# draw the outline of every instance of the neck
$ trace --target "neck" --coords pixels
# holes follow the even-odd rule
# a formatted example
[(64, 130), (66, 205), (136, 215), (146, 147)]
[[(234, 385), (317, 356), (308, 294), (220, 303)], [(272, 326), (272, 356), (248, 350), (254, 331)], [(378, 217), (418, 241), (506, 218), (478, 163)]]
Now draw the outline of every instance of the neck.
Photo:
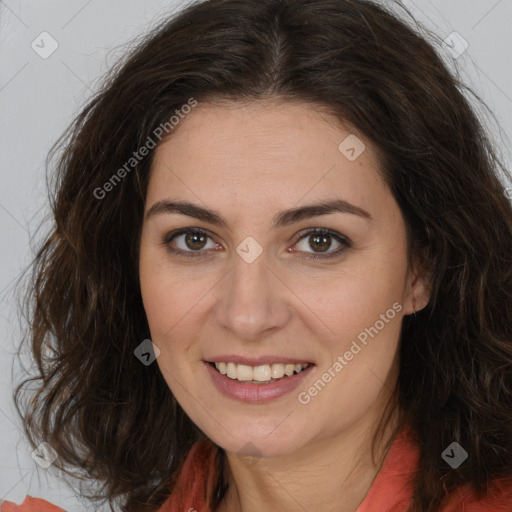
[(372, 443), (378, 425), (357, 423), (336, 436), (323, 439), (307, 445), (290, 455), (260, 459), (252, 465), (246, 465), (235, 453), (226, 453), (227, 461), (225, 465), (224, 481), (228, 483), (228, 492), (216, 512), (259, 512), (264, 509), (277, 510), (281, 512), (294, 512), (298, 510), (315, 510), (324, 512), (354, 512), (364, 499), (383, 463), (398, 425), (398, 412), (394, 412), (390, 420), (382, 432), (374, 452), (372, 452)]

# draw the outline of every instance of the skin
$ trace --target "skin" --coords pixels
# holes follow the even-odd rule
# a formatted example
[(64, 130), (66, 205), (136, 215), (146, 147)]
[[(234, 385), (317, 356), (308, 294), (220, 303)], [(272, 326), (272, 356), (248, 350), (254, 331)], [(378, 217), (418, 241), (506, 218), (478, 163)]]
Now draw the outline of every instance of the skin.
[[(231, 102), (200, 103), (155, 150), (146, 201), (146, 214), (158, 200), (185, 200), (217, 212), (227, 221), (225, 227), (177, 213), (161, 213), (145, 217), (141, 236), (140, 267), (141, 290), (153, 342), (161, 350), (157, 363), (174, 396), (193, 421), (217, 444), (226, 450), (229, 491), (219, 511), (304, 510), (353, 512), (363, 500), (387, 453), (380, 447), (372, 460), (371, 440), (396, 381), (398, 368), (397, 351), (402, 317), (424, 308), (429, 298), (425, 279), (419, 265), (408, 266), (406, 230), (401, 210), (379, 174), (377, 150), (359, 134), (367, 149), (352, 162), (338, 150), (338, 144), (355, 131), (343, 127), (336, 118), (313, 105), (265, 100), (251, 103)], [(251, 404), (225, 397), (214, 387), (203, 361), (222, 354), (284, 356), (312, 362), (315, 366), (300, 388), (267, 403)], [(307, 391), (365, 329), (371, 326), (397, 302), (402, 308), (307, 405), (298, 402), (298, 392)], [(342, 199), (368, 212), (372, 218), (339, 212), (303, 219), (290, 225), (273, 229), (272, 220), (278, 212), (330, 199)], [(174, 230), (196, 227), (206, 229), (209, 236), (199, 250), (210, 257), (189, 258), (170, 253), (163, 240)], [(326, 228), (351, 239), (351, 246), (329, 260), (301, 258), (324, 253), (303, 233), (312, 228)], [(250, 235), (264, 249), (260, 257), (248, 264), (235, 250)], [(181, 235), (167, 245), (194, 253), (194, 242)], [(333, 238), (328, 238), (330, 254), (343, 246)]]

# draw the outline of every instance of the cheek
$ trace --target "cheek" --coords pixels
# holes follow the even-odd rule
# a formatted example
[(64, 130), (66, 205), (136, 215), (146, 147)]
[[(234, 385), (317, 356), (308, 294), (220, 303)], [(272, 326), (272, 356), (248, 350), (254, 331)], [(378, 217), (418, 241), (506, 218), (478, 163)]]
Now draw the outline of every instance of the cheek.
[[(406, 272), (406, 255), (405, 246), (399, 243), (393, 248), (368, 250), (362, 255), (347, 262), (343, 270), (331, 279), (308, 285), (304, 284), (298, 292), (317, 315), (316, 326), (312, 326), (324, 354), (312, 388), (304, 389), (303, 402), (309, 400), (308, 410), (313, 416), (324, 417), (333, 428), (362, 414), (377, 399), (387, 382), (391, 382), (393, 365), (396, 361), (397, 350), (401, 327), (403, 294)], [(343, 405), (342, 415), (335, 404)]]
[(141, 282), (141, 291), (145, 310), (150, 329), (153, 337), (163, 342), (178, 321), (186, 314), (188, 301), (183, 293), (176, 293), (176, 288), (170, 284), (162, 280), (152, 278), (143, 283)]
[(187, 274), (183, 269), (171, 268), (168, 261), (154, 250), (141, 250), (140, 264), (139, 268), (141, 293), (144, 307), (150, 328), (153, 337), (162, 341), (173, 332), (175, 326), (180, 322), (186, 322), (188, 317), (193, 315), (194, 307), (198, 305), (204, 293), (204, 288), (209, 284), (202, 281), (200, 282)]
[(300, 307), (305, 311), (309, 309), (312, 313), (306, 314), (314, 324), (310, 327), (319, 334), (318, 338), (328, 344), (331, 352), (338, 352), (361, 332), (377, 323), (382, 315), (386, 315), (386, 326), (391, 325), (398, 314), (397, 310), (402, 304), (405, 281), (405, 254), (403, 261), (400, 255), (379, 258), (369, 254), (364, 258), (355, 258), (344, 266), (342, 271), (330, 275), (328, 279), (324, 277), (315, 279), (302, 280), (294, 282), (294, 290), (304, 305)]
[(173, 311), (175, 311), (176, 299), (175, 294), (169, 293), (171, 289), (167, 285), (164, 274), (158, 271), (158, 268), (152, 265), (148, 259), (141, 256), (140, 273), (140, 284), (143, 303), (152, 336), (155, 340), (160, 338), (172, 327), (173, 319)]
[[(318, 343), (323, 345), (324, 356), (321, 361), (321, 372), (331, 369), (337, 375), (344, 375), (336, 380), (352, 387), (359, 387), (365, 383), (370, 371), (384, 380), (395, 356), (400, 333), (402, 304), (390, 290), (372, 288), (362, 293), (362, 288), (356, 286), (353, 291), (348, 285), (342, 294), (338, 294), (336, 300), (320, 309), (321, 321), (329, 329), (322, 329), (323, 335), (316, 329)], [(331, 368), (337, 360), (339, 364), (336, 368)]]
[(177, 280), (175, 275), (163, 266), (153, 265), (146, 258), (147, 266), (141, 257), (140, 277), (141, 292), (152, 341), (160, 349), (160, 354), (156, 361), (165, 380), (173, 393), (180, 403), (186, 404), (188, 395), (183, 390), (183, 383), (188, 383), (185, 387), (190, 388), (194, 382), (195, 369), (189, 365), (190, 349), (193, 345), (194, 335), (190, 328), (190, 323), (193, 318), (194, 307), (197, 303), (201, 293), (195, 293), (193, 283), (189, 286), (184, 286), (182, 280)]
[(319, 352), (324, 354), (314, 379), (309, 383), (310, 387), (299, 390), (299, 403), (304, 404), (304, 409), (299, 409), (309, 418), (316, 418), (329, 430), (335, 431), (346, 427), (366, 413), (379, 399), (380, 394), (387, 391), (393, 384), (393, 366), (396, 361), (397, 351), (401, 328), (402, 308), (398, 287), (373, 280), (361, 280), (353, 277), (344, 281), (344, 287), (337, 290), (327, 289), (332, 300), (323, 302), (319, 309), (323, 323), (329, 326), (317, 339), (322, 348)]

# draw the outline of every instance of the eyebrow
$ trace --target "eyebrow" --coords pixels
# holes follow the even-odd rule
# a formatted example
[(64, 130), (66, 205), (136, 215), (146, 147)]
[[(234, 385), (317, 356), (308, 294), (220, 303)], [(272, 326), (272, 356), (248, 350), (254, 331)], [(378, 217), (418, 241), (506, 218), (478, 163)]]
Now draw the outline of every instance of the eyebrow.
[[(335, 200), (329, 200), (282, 211), (275, 215), (273, 219), (273, 229), (277, 228), (287, 226), (305, 219), (335, 213), (346, 213), (356, 215), (368, 220), (374, 220), (369, 212), (344, 200), (337, 199)], [(146, 219), (158, 214), (171, 214), (176, 213), (188, 216), (219, 226), (228, 227), (227, 221), (216, 211), (198, 206), (187, 201), (178, 201), (162, 200), (153, 204), (146, 213)]]

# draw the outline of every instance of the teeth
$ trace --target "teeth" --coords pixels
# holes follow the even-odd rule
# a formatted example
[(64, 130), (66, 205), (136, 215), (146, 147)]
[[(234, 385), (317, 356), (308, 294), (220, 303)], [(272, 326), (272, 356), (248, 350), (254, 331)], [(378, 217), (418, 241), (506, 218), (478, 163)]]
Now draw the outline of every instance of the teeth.
[(227, 363), (227, 376), (232, 379), (236, 379), (237, 377), (237, 365), (231, 362)]
[(262, 365), (253, 367), (248, 365), (236, 364), (232, 362), (216, 362), (215, 366), (218, 371), (231, 379), (247, 382), (270, 382), (275, 379), (279, 379), (285, 376), (291, 376), (295, 373), (299, 373), (303, 370), (308, 367), (308, 364), (282, 364), (278, 363), (270, 365)]
[(282, 364), (272, 364), (271, 367), (271, 377), (275, 379), (282, 378), (284, 375), (284, 365)]
[(241, 380), (245, 381), (249, 380), (253, 380), (253, 376), (254, 372), (252, 367), (250, 366), (244, 365), (238, 364), (240, 365), (236, 365), (236, 376), (237, 380)]
[[(255, 380), (261, 382), (269, 381), (271, 378), (271, 367), (268, 365), (261, 365), (263, 366), (258, 366), (254, 367), (253, 372), (253, 378), (246, 379), (249, 380)], [(252, 371), (252, 367), (247, 367), (250, 368)]]
[(295, 369), (295, 365), (293, 364), (286, 364), (284, 368), (284, 371), (285, 375), (289, 376), (293, 375)]

